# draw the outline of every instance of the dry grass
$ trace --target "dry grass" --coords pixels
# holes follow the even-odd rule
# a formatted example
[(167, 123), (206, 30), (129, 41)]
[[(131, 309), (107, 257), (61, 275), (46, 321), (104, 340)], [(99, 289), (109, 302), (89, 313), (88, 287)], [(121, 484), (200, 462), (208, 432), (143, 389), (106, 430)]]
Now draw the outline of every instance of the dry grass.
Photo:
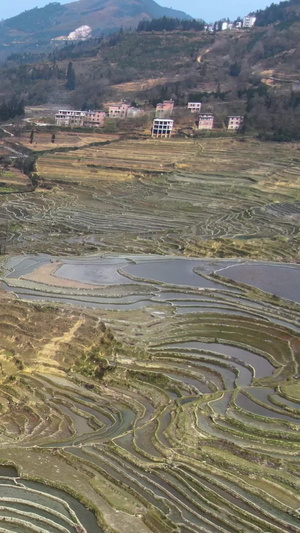
[(19, 170), (11, 166), (9, 168), (5, 168), (0, 166), (0, 194), (2, 193), (18, 191), (22, 191), (31, 190), (32, 186), (30, 179), (24, 174)]
[[(164, 85), (171, 82), (170, 81), (174, 82), (174, 78), (171, 79), (167, 77), (161, 77), (159, 78), (155, 78), (143, 79), (131, 82), (129, 82), (113, 85), (112, 88), (115, 91), (123, 95), (127, 93), (132, 93), (132, 92), (136, 93), (141, 91), (150, 89), (157, 86)], [(176, 77), (176, 80), (180, 81), (181, 77)]]
[(114, 135), (101, 133), (101, 129), (98, 133), (81, 133), (61, 130), (55, 134), (55, 143), (50, 142), (54, 132), (42, 131), (36, 131), (34, 134), (34, 139), (32, 145), (30, 142), (30, 134), (27, 133), (18, 138), (18, 141), (27, 148), (31, 149), (35, 151), (54, 150), (57, 148), (78, 147), (83, 147), (93, 143), (105, 142), (114, 140), (118, 138), (118, 135)]

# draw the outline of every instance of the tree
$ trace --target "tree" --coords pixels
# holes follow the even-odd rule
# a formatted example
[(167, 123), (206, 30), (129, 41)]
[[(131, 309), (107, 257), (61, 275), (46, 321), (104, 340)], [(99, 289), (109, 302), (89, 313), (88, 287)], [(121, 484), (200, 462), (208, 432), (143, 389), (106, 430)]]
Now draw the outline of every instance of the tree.
[(30, 141), (29, 139), (30, 144), (32, 144), (34, 139), (34, 130), (32, 130), (30, 134)]
[(66, 80), (66, 86), (65, 84), (66, 89), (70, 90), (71, 91), (75, 90), (76, 84), (76, 77), (74, 69), (73, 64), (72, 62), (69, 62), (67, 71)]
[(241, 65), (236, 62), (230, 65), (229, 74), (234, 77), (239, 76), (241, 69)]

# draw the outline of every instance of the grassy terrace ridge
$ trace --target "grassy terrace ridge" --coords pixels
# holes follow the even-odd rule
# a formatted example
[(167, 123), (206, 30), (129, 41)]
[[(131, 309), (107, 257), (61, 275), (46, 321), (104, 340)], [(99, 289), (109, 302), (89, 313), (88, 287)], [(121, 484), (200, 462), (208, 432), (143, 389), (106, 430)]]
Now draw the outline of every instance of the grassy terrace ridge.
[[(187, 139), (182, 136), (160, 141), (143, 135), (132, 137), (58, 131), (54, 147), (48, 131), (37, 133), (32, 147), (26, 134), (19, 142), (36, 153), (37, 189), (0, 193), (0, 219), (8, 238), (6, 254), (0, 261), (1, 280), (5, 283), (0, 291), (0, 445), (0, 480), (0, 529), (22, 533), (32, 531), (75, 533), (300, 533), (299, 461), (300, 387), (300, 304), (225, 277), (227, 261), (216, 262), (223, 257), (272, 261), (287, 269), (286, 263), (299, 263), (300, 190), (298, 144), (261, 143), (251, 138)], [(167, 260), (173, 267), (174, 278), (154, 276), (150, 267)], [(181, 257), (187, 269), (182, 276), (177, 257)], [(196, 268), (192, 257), (207, 257)], [(80, 272), (91, 272), (92, 278), (80, 278)], [(3, 173), (13, 172), (13, 159)], [(93, 278), (100, 270), (103, 283)], [(141, 264), (150, 268), (142, 275)], [(28, 179), (18, 172), (17, 180)]]

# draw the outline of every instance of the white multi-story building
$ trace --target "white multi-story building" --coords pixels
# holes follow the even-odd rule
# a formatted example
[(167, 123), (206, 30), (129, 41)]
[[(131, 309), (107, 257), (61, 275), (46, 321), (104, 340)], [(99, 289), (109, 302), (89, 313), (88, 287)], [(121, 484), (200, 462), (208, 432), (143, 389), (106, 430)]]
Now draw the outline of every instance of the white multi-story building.
[(212, 114), (206, 113), (205, 115), (204, 113), (199, 115), (198, 125), (198, 129), (201, 130), (205, 129), (206, 130), (213, 129), (214, 121), (214, 115)]
[(57, 126), (83, 126), (84, 119), (86, 115), (86, 112), (82, 111), (72, 110), (60, 110), (55, 116)]
[(247, 15), (249, 16), (244, 17), (243, 22), (243, 27), (246, 28), (251, 28), (255, 25), (256, 21), (256, 17), (251, 15)]
[(106, 115), (105, 111), (90, 111), (68, 110), (60, 110), (55, 116), (57, 126), (76, 127), (100, 127), (104, 126)]
[(244, 116), (228, 116), (228, 130), (238, 130), (243, 126), (244, 120)]
[(191, 110), (192, 113), (200, 112), (201, 110), (202, 103), (198, 102), (189, 102), (187, 108)]
[(161, 119), (157, 118), (153, 120), (152, 135), (152, 137), (171, 137), (173, 129), (174, 123), (174, 121), (169, 119)]

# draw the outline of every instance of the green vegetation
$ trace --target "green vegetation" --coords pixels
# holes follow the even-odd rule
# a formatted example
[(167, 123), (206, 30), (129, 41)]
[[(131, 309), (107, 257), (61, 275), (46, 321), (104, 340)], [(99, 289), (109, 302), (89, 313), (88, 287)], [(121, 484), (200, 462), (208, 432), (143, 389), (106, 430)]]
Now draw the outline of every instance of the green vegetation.
[(72, 91), (75, 89), (76, 85), (76, 77), (74, 69), (73, 64), (72, 62), (69, 62), (67, 71), (66, 80), (66, 84), (65, 86), (67, 90)]
[(282, 1), (278, 4), (273, 3), (268, 7), (266, 9), (257, 11), (255, 15), (257, 18), (256, 22), (257, 26), (267, 26), (271, 24), (278, 23), (286, 27), (292, 25), (296, 20), (300, 20), (299, 0), (289, 0), (287, 1)]
[(186, 20), (164, 17), (158, 19), (147, 20), (141, 21), (138, 25), (137, 30), (138, 32), (145, 31), (173, 31), (177, 30), (190, 31), (190, 30), (203, 31), (204, 29), (204, 22), (200, 22), (195, 20)]
[(24, 114), (24, 101), (22, 100), (18, 101), (14, 98), (13, 98), (6, 102), (3, 102), (0, 106), (0, 121), (4, 122), (8, 120), (19, 116), (23, 116)]

